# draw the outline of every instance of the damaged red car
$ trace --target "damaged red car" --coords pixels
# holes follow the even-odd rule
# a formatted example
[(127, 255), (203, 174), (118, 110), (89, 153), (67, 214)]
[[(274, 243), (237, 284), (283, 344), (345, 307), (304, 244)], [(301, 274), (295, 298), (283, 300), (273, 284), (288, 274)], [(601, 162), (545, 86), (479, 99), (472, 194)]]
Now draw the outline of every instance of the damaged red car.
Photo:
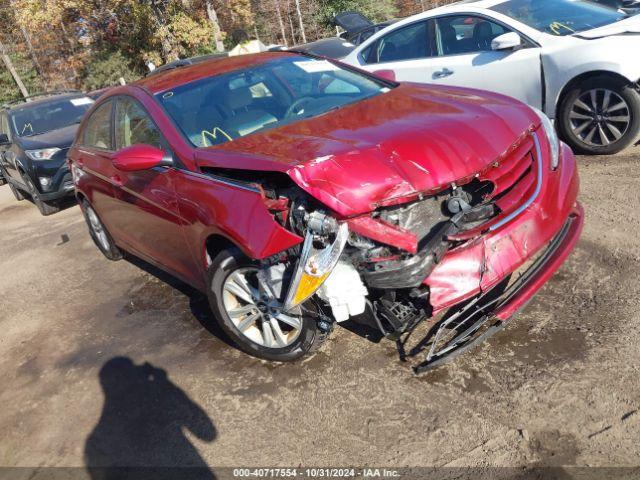
[(519, 102), (500, 95), (468, 89), (391, 82), (325, 59), (279, 52), (213, 60), (175, 68), (105, 93), (85, 118), (69, 156), (79, 202), (96, 245), (110, 260), (120, 259), (126, 250), (205, 292), (217, 321), (242, 350), (258, 357), (278, 361), (298, 359), (316, 350), (337, 323), (349, 320), (369, 324), (399, 344), (419, 326), (431, 323), (416, 370), (434, 367), (464, 351), (501, 328), (556, 271), (576, 244), (583, 224), (583, 211), (576, 199), (579, 185), (574, 156), (559, 140), (546, 116)]

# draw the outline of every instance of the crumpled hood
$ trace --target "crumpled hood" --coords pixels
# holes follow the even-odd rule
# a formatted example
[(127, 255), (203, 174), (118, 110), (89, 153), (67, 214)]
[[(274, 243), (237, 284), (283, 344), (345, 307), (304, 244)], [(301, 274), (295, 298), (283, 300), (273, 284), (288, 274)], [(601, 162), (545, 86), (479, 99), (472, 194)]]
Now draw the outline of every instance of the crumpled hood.
[(220, 160), (227, 154), (235, 158), (234, 168), (285, 171), (298, 185), (325, 205), (343, 216), (352, 216), (372, 211), (382, 204), (420, 192), (426, 194), (440, 190), (453, 182), (468, 179), (492, 164), (533, 124), (539, 124), (538, 116), (526, 105), (504, 96), (469, 89), (403, 84), (389, 92), (320, 116), (238, 139), (218, 147), (202, 150), (198, 162), (213, 165), (207, 158)]
[(26, 136), (20, 137), (20, 142), (25, 149), (40, 149), (44, 148), (57, 147), (61, 149), (65, 149), (70, 147), (74, 140), (79, 124), (74, 124), (62, 128), (43, 133), (38, 135)]

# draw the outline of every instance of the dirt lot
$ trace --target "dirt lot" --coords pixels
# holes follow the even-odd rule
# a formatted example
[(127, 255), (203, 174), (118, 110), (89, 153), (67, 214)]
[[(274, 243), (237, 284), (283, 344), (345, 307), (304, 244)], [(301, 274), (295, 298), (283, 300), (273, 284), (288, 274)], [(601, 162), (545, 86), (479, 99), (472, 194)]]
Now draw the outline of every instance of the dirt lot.
[(221, 340), (202, 296), (178, 282), (159, 277), (130, 262), (107, 262), (93, 245), (77, 206), (43, 219), (31, 203), (14, 201), (7, 186), (0, 188), (0, 466), (166, 465), (255, 466), (342, 466), (346, 465), (411, 466), (639, 465), (640, 411), (640, 268), (640, 149), (610, 158), (581, 158), (582, 198), (588, 217), (581, 243), (568, 262), (509, 327), (480, 348), (431, 373), (416, 378), (400, 361), (391, 342), (374, 344), (339, 327), (321, 353), (301, 364), (274, 365), (251, 359)]

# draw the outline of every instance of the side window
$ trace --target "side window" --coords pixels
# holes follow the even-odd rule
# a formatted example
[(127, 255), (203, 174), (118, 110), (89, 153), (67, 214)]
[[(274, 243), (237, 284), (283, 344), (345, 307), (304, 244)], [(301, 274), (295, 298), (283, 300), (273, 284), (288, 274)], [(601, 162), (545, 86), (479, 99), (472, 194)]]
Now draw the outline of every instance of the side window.
[(86, 146), (109, 150), (112, 148), (111, 133), (111, 124), (112, 102), (108, 101), (96, 109), (88, 120), (85, 127), (83, 134), (82, 144)]
[(381, 38), (373, 44), (363, 53), (363, 57), (366, 63), (372, 64), (426, 58), (434, 56), (436, 54), (432, 39), (433, 39), (433, 23), (430, 19), (429, 21), (423, 21), (399, 28)]
[(121, 98), (116, 102), (115, 121), (115, 142), (116, 150), (136, 144), (147, 144), (162, 149), (166, 149), (167, 145), (159, 130), (142, 105), (132, 98)]
[(480, 17), (465, 15), (456, 15), (438, 18), (436, 21), (437, 25), (436, 37), (438, 48), (438, 55), (443, 56), (454, 55), (487, 51), (492, 51), (491, 44), (494, 38), (511, 31), (499, 24), (492, 22)]

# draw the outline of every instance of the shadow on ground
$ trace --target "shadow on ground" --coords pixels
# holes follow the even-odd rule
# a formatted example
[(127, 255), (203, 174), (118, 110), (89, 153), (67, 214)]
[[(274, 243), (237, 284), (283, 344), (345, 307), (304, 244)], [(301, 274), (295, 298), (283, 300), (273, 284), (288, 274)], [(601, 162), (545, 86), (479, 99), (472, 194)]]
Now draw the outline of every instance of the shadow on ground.
[(105, 363), (98, 374), (104, 396), (103, 410), (98, 423), (86, 440), (84, 458), (90, 478), (104, 480), (134, 478), (155, 478), (215, 479), (214, 475), (187, 436), (186, 429), (204, 442), (213, 442), (217, 435), (214, 424), (201, 407), (189, 398), (187, 394), (169, 379), (166, 371), (147, 363), (135, 365), (131, 359), (124, 357), (114, 357)]

